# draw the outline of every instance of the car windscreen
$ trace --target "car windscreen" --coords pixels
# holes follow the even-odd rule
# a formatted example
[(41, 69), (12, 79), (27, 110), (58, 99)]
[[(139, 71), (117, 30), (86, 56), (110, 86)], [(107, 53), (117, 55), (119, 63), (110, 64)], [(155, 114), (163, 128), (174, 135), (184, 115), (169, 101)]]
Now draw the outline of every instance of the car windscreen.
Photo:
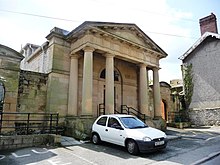
[(139, 128), (144, 128), (148, 127), (146, 124), (137, 118), (135, 117), (121, 117), (119, 118), (121, 122), (124, 126), (126, 128), (132, 129)]

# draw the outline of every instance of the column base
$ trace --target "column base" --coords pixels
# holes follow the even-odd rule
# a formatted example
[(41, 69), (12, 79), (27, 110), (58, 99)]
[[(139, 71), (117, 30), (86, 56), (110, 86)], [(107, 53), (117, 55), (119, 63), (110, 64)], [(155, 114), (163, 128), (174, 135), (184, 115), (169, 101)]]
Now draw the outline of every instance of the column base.
[(82, 114), (79, 116), (82, 120), (83, 119), (93, 118), (93, 115), (91, 114)]
[(166, 131), (167, 127), (166, 120), (165, 120), (160, 116), (155, 116), (153, 120), (153, 122), (155, 126), (155, 128), (159, 129), (163, 131)]
[(94, 117), (91, 115), (82, 115), (79, 117), (66, 117), (66, 126), (65, 135), (68, 136), (73, 137), (77, 139), (84, 140), (89, 140), (91, 136), (91, 133), (92, 125), (96, 118), (92, 118)]

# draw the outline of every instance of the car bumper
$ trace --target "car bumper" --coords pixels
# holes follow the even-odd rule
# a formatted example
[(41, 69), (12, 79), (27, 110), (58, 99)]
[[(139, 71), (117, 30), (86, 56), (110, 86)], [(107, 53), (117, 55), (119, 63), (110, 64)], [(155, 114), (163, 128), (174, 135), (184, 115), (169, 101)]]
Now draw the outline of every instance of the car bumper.
[(150, 152), (166, 148), (166, 147), (168, 140), (166, 139), (162, 140), (164, 141), (164, 144), (160, 145), (155, 145), (155, 142), (154, 141), (146, 142), (140, 140), (136, 140), (136, 141), (138, 145), (140, 153), (141, 152)]

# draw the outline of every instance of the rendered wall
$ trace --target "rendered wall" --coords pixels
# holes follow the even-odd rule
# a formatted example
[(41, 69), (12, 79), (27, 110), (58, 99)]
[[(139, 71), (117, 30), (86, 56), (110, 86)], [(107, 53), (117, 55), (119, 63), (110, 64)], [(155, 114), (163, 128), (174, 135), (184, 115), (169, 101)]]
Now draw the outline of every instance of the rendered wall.
[(219, 111), (220, 105), (220, 88), (219, 77), (220, 49), (220, 40), (210, 37), (209, 37), (200, 44), (196, 50), (192, 52), (192, 54), (184, 60), (184, 63), (192, 64), (193, 76), (193, 82), (194, 86), (192, 100), (190, 105), (190, 109), (189, 116), (192, 124), (199, 125), (219, 125), (219, 121), (220, 115)]
[(215, 108), (220, 107), (220, 89), (219, 76), (218, 78), (219, 73), (220, 51), (220, 41), (209, 37), (187, 58), (184, 61), (184, 63), (192, 63), (193, 76), (193, 80), (194, 86), (192, 100), (190, 106), (190, 108), (195, 109), (207, 109), (205, 108), (211, 109)]

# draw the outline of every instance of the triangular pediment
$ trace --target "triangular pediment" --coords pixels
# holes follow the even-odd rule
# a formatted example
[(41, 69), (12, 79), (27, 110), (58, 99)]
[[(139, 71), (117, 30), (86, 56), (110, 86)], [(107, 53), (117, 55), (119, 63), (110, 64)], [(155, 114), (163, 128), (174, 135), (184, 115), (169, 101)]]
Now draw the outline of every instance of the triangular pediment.
[(127, 40), (140, 45), (146, 47), (153, 49), (153, 46), (149, 40), (145, 40), (142, 34), (132, 28), (126, 27), (128, 28), (123, 27), (125, 28), (117, 28), (115, 27), (114, 29), (110, 28), (101, 29), (103, 30), (114, 35), (119, 37), (120, 38)]
[(77, 35), (78, 32), (82, 30), (91, 30), (91, 29), (95, 31), (96, 30), (101, 31), (107, 35), (118, 39), (124, 41), (122, 40), (127, 41), (135, 45), (137, 45), (144, 48), (152, 50), (159, 53), (160, 54), (164, 57), (168, 56), (167, 55), (166, 52), (161, 49), (156, 43), (141, 30), (138, 26), (134, 24), (122, 23), (99, 22), (98, 22), (85, 22), (79, 26), (71, 32), (68, 35), (68, 36)]

